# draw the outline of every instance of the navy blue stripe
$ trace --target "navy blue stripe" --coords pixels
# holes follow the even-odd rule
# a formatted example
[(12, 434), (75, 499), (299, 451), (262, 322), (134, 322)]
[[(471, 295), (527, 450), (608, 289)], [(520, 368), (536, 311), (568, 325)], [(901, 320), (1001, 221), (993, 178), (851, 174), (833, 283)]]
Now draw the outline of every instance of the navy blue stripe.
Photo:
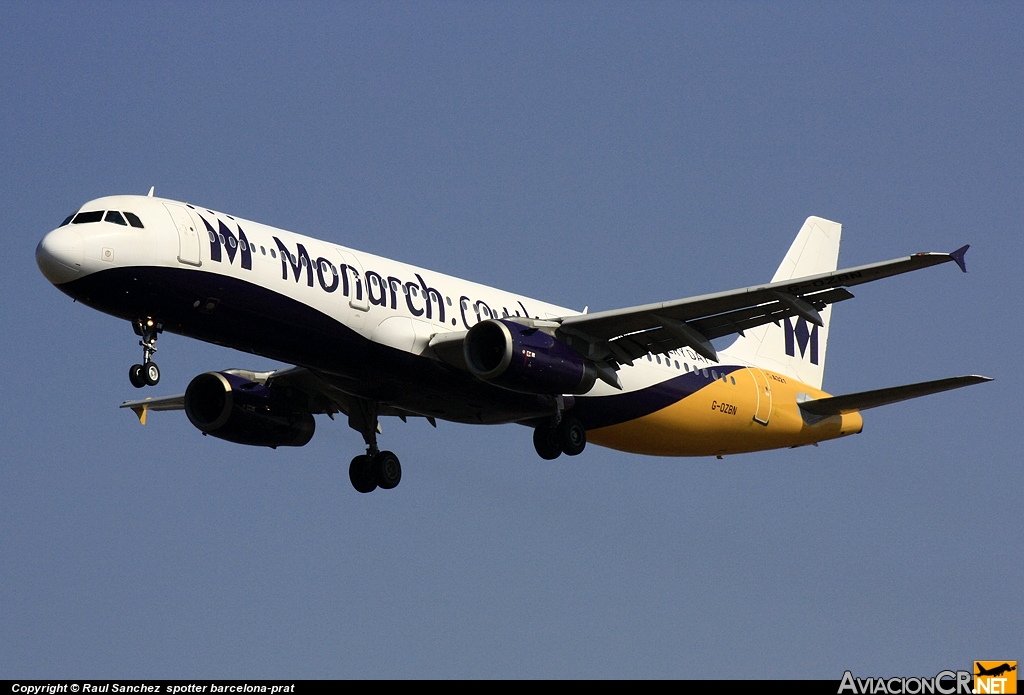
[[(88, 306), (126, 320), (151, 316), (161, 320), (166, 331), (339, 376), (331, 381), (345, 392), (417, 413), (460, 422), (477, 423), (519, 422), (553, 414), (553, 399), (497, 388), (447, 364), (375, 343), (318, 310), (259, 285), (229, 276), (182, 268), (138, 267), (107, 269), (57, 287)], [(203, 313), (209, 299), (219, 300), (211, 312)], [(349, 301), (338, 292), (337, 302)]]

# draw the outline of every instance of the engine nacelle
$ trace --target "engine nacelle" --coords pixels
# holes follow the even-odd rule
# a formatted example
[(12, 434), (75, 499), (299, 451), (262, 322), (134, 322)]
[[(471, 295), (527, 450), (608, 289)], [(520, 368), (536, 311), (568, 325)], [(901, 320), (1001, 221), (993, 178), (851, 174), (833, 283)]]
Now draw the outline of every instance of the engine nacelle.
[(469, 330), (463, 345), (464, 358), (471, 372), (479, 378), (506, 389), (533, 394), (584, 394), (591, 390), (596, 380), (596, 371), (593, 364), (567, 345), (540, 330), (507, 320), (491, 319), (478, 323)]
[(206, 434), (236, 443), (258, 446), (303, 446), (310, 441), (315, 431), (315, 422), (311, 413), (292, 408), (281, 402), (271, 388), (227, 372), (211, 372), (198, 375), (192, 380), (186, 390), (184, 404), (187, 417), (194, 426)]

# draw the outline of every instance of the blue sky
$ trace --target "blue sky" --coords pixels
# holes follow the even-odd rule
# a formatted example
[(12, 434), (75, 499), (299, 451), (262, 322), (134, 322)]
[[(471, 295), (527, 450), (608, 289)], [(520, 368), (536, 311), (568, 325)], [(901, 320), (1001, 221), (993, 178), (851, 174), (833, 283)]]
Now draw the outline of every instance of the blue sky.
[[(12, 3), (0, 13), (0, 138), (2, 233), (0, 405), (0, 677), (811, 677), (929, 675), (979, 659), (1022, 659), (1023, 537), (1019, 507), (1022, 368), (1019, 284), (1024, 140), (1024, 10), (1011, 3), (798, 4), (598, 3)], [(544, 462), (533, 451), (528, 428), (385, 422), (383, 443), (403, 458), (403, 483), (389, 494), (357, 495), (346, 469), (362, 440), (342, 423), (319, 420), (316, 438), (303, 449), (269, 451), (203, 438), (179, 412), (153, 416), (145, 429), (117, 405), (136, 394), (126, 376), (140, 349), (129, 325), (71, 302), (40, 275), (32, 257), (39, 239), (85, 201), (107, 194), (146, 190), (576, 308), (607, 309), (738, 287), (768, 280), (807, 215), (843, 222), (842, 266), (970, 245), (967, 276), (948, 265), (866, 286), (834, 310), (824, 387), (842, 393), (968, 373), (996, 377), (988, 384), (868, 412), (863, 435), (814, 447), (715, 459), (655, 459), (589, 447), (581, 457)], [(194, 374), (218, 368), (275, 366), (254, 357), (164, 334), (160, 341), (161, 393), (181, 392)]]

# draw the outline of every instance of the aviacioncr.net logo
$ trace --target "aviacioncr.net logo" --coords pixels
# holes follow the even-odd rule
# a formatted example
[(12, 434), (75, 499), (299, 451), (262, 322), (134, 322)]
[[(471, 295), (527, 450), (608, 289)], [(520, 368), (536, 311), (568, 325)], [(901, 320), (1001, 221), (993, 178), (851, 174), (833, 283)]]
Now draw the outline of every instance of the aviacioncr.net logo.
[(916, 677), (894, 677), (886, 678), (878, 677), (856, 678), (848, 669), (843, 676), (837, 695), (848, 693), (855, 695), (874, 695), (878, 694), (899, 695), (972, 695), (972, 675), (970, 671), (959, 671), (943, 670), (932, 678)]

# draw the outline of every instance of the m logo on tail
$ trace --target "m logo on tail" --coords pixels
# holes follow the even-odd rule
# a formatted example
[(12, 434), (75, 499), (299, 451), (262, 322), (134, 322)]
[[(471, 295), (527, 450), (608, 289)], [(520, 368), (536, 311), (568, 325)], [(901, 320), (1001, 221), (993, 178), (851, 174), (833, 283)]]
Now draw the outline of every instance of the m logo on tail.
[(807, 357), (808, 349), (810, 362), (815, 365), (819, 364), (818, 337), (818, 325), (813, 325), (809, 328), (807, 322), (802, 318), (797, 319), (795, 327), (788, 318), (783, 320), (785, 331), (785, 351), (787, 355), (795, 357), (798, 346), (801, 357)]

